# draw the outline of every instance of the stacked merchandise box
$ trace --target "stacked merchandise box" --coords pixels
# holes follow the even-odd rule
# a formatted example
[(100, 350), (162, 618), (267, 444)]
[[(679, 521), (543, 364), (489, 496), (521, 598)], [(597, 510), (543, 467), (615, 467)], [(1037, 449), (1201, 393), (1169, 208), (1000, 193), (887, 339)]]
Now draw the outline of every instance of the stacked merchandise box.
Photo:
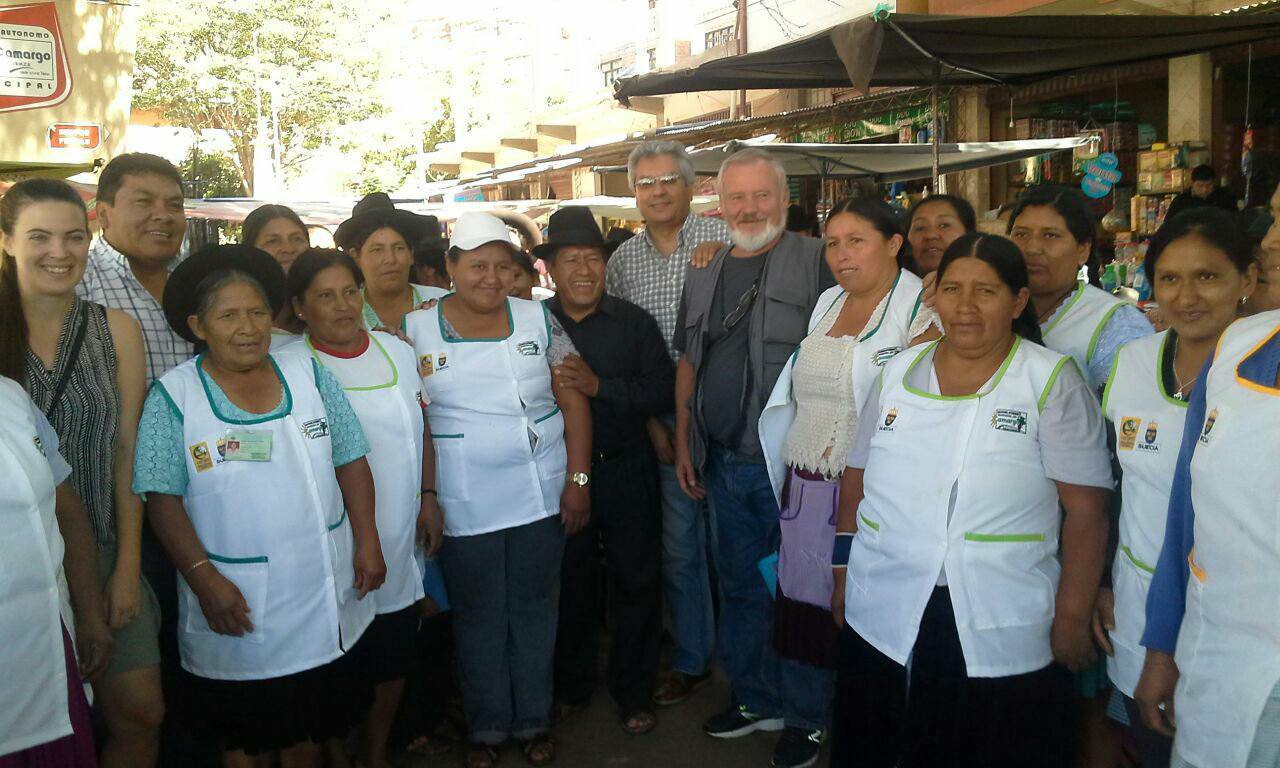
[(1169, 207), (1176, 196), (1172, 194), (1155, 195), (1147, 194), (1137, 194), (1130, 201), (1130, 222), (1134, 233), (1141, 237), (1149, 237), (1155, 233), (1163, 223)]
[(1209, 162), (1209, 151), (1204, 144), (1187, 142), (1173, 145), (1159, 143), (1153, 144), (1150, 150), (1137, 153), (1137, 193), (1130, 203), (1132, 229), (1140, 237), (1150, 237), (1160, 227), (1175, 196), (1189, 187), (1191, 168)]

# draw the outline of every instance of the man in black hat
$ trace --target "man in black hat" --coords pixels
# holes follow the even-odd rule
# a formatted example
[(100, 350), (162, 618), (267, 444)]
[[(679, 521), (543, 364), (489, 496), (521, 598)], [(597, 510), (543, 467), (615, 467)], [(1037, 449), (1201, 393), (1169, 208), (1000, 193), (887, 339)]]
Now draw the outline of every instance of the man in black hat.
[(573, 341), (581, 357), (571, 356), (553, 370), (557, 385), (577, 388), (591, 399), (593, 442), (591, 498), (593, 514), (587, 527), (567, 541), (563, 558), (556, 668), (556, 695), (563, 713), (586, 704), (595, 686), (601, 599), (599, 549), (603, 545), (609, 595), (609, 628), (612, 639), (606, 682), (619, 710), (623, 729), (633, 734), (646, 733), (657, 724), (651, 698), (658, 670), (661, 627), (661, 511), (656, 459), (646, 431), (646, 421), (673, 408), (674, 370), (658, 325), (648, 313), (628, 301), (605, 295), (605, 261), (615, 244), (606, 242), (588, 208), (567, 206), (551, 215), (547, 242), (534, 248), (534, 256), (543, 259), (558, 291), (547, 305)]

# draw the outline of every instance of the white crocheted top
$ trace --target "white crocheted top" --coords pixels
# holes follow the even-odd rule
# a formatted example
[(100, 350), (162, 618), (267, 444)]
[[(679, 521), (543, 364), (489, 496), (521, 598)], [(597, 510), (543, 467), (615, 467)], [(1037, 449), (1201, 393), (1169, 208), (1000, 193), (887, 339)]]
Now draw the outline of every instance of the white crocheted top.
[[(832, 337), (828, 335), (849, 294), (840, 295), (812, 332), (802, 341), (792, 371), (792, 391), (796, 406), (796, 416), (786, 438), (786, 460), (790, 466), (821, 474), (829, 478), (838, 478), (843, 470), (857, 425), (857, 410), (863, 404), (855, 402), (851, 370), (856, 346), (866, 330), (879, 326), (893, 292), (888, 292), (872, 312), (865, 327), (855, 335)], [(914, 338), (925, 331), (935, 321), (936, 313), (922, 305), (909, 330), (908, 338)]]

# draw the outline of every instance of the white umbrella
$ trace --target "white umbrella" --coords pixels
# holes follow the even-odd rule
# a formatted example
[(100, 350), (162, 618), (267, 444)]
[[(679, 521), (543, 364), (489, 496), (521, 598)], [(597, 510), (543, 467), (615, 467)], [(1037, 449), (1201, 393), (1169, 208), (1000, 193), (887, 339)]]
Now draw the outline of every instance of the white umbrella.
[[(689, 152), (695, 172), (702, 175), (715, 175), (724, 159), (747, 146), (765, 149), (782, 164), (789, 176), (864, 178), (884, 183), (932, 177), (933, 147), (929, 144), (811, 144), (778, 142), (769, 137), (757, 139), (735, 140), (716, 146)], [(1072, 150), (1091, 141), (1087, 135), (1067, 138), (990, 142), (945, 143), (938, 146), (940, 172), (949, 173), (997, 165), (1053, 152)], [(597, 169), (608, 171), (625, 171), (625, 166)]]

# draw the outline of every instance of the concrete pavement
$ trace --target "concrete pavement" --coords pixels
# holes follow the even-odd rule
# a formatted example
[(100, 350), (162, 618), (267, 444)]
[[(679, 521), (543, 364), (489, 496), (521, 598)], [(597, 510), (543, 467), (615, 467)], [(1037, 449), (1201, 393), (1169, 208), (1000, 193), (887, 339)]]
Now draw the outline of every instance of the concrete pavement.
[[(647, 735), (635, 736), (625, 733), (620, 726), (615, 708), (603, 688), (598, 689), (589, 707), (568, 717), (554, 729), (560, 748), (555, 765), (562, 768), (768, 768), (777, 734), (756, 734), (733, 740), (712, 739), (702, 732), (702, 721), (723, 708), (729, 700), (729, 685), (718, 676), (711, 684), (699, 690), (686, 702), (657, 710), (658, 727)], [(442, 757), (405, 759), (401, 764), (415, 768), (455, 767), (461, 764), (461, 753), (456, 749)], [(517, 748), (509, 745), (499, 756), (499, 765), (513, 768), (527, 764)], [(826, 765), (825, 754), (819, 765)]]

